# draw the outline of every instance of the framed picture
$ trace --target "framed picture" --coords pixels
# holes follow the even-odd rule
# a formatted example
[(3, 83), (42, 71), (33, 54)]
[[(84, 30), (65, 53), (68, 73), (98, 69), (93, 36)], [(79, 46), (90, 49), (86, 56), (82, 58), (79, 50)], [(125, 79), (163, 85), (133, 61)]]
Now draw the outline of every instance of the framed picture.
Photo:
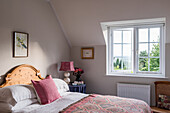
[(81, 48), (81, 58), (84, 59), (94, 59), (94, 48)]
[(28, 57), (28, 40), (29, 36), (28, 38), (28, 33), (18, 32), (14, 31), (16, 32), (13, 32), (13, 57)]

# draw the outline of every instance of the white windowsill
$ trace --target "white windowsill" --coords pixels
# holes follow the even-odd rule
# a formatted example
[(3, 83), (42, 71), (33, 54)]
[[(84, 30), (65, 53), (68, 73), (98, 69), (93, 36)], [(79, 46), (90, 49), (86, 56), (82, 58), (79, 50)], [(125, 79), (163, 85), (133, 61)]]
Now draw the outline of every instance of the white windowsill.
[(117, 77), (115, 76), (120, 77), (132, 77), (145, 78), (161, 78), (165, 79), (169, 78), (165, 76), (160, 74), (155, 75), (154, 73), (154, 75), (150, 74), (125, 74), (116, 73), (112, 74), (106, 74), (107, 77)]

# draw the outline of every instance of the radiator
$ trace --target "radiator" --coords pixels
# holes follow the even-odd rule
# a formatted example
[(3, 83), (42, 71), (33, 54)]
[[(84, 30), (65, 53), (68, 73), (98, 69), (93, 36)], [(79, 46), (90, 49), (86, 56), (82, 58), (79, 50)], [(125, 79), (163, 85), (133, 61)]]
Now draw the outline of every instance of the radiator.
[(150, 104), (150, 85), (135, 84), (123, 83), (117, 83), (117, 96), (131, 98), (139, 99), (145, 101), (149, 106)]

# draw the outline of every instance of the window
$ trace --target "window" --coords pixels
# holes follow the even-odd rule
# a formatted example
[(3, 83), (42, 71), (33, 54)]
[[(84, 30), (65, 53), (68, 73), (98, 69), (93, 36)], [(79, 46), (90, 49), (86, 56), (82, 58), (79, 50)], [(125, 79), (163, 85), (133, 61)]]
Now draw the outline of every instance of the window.
[(154, 27), (150, 27), (138, 28), (137, 30), (137, 34), (138, 40), (137, 44), (138, 50), (137, 48), (138, 53), (137, 57), (138, 63), (137, 68), (138, 66), (137, 72), (142, 72), (161, 73), (161, 67), (160, 67), (161, 62), (160, 53), (161, 55), (160, 46), (160, 39), (162, 39), (161, 34), (162, 34), (161, 32), (162, 26), (156, 26)]
[(133, 60), (132, 62), (133, 56), (133, 41), (132, 43), (133, 39), (133, 28), (127, 28), (123, 29), (112, 29), (111, 32), (111, 41), (112, 45), (111, 46), (112, 52), (111, 56), (112, 54), (112, 66), (111, 71), (114, 72), (128, 73), (132, 73), (133, 71), (133, 65), (132, 67)]
[(164, 61), (165, 57), (164, 46), (164, 23), (158, 24), (159, 23), (153, 24), (154, 23), (148, 24), (142, 24), (136, 23), (135, 25), (125, 26), (127, 25), (121, 26), (109, 26), (107, 27), (108, 35), (107, 56), (107, 75), (119, 75), (128, 76), (126, 75), (135, 76), (156, 77), (164, 77), (165, 75), (165, 65)]

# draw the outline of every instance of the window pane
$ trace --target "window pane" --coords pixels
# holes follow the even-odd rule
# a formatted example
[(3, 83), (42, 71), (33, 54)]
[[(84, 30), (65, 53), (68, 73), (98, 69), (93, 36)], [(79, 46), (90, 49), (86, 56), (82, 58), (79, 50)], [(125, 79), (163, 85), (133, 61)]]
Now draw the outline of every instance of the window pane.
[(159, 43), (150, 43), (150, 56), (153, 57), (159, 57), (160, 51), (160, 47)]
[(123, 31), (123, 43), (131, 43), (132, 37), (132, 31)]
[(121, 44), (114, 44), (113, 47), (114, 52), (113, 53), (114, 56), (122, 56), (121, 52), (122, 54), (121, 50), (122, 51), (121, 47), (122, 49)]
[(148, 43), (143, 43), (145, 44), (141, 43), (143, 44), (139, 44), (139, 56), (148, 56)]
[(121, 69), (122, 65), (122, 60), (123, 59), (114, 57), (113, 63), (114, 67), (114, 70), (123, 70)]
[(159, 58), (150, 58), (150, 71), (153, 71), (158, 72), (159, 70)]
[(113, 31), (113, 43), (121, 43), (122, 41), (122, 31)]
[(126, 57), (131, 57), (132, 53), (131, 44), (123, 44), (123, 56)]
[(139, 29), (139, 42), (148, 42), (148, 28), (144, 28), (146, 29)]
[(139, 58), (139, 71), (148, 71), (148, 58)]
[(160, 38), (160, 28), (150, 28), (150, 42), (159, 42)]
[(126, 70), (127, 73), (133, 73), (132, 70), (132, 61), (131, 57), (125, 57), (127, 58), (123, 58), (123, 70)]

